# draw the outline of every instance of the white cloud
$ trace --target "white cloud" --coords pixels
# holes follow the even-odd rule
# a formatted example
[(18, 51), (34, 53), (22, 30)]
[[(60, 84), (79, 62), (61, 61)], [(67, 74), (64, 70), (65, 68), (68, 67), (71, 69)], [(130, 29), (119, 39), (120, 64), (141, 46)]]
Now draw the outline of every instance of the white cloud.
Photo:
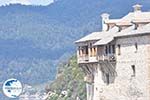
[(9, 4), (10, 3), (13, 3), (11, 4), (18, 3), (28, 5), (32, 4), (27, 0), (10, 0)]
[(36, 5), (47, 5), (55, 1), (53, 0), (29, 0), (30, 3)]
[(26, 5), (47, 5), (53, 2), (53, 0), (0, 0), (0, 7), (1, 5), (5, 5), (8, 4), (6, 5), (10, 4), (14, 4), (18, 3)]

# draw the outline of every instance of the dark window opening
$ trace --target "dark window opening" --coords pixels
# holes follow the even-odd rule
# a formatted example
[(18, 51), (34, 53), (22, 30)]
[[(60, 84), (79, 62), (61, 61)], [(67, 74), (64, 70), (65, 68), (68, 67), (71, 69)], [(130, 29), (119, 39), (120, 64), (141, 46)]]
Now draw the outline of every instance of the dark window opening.
[(86, 55), (88, 55), (88, 45), (87, 47), (86, 45), (85, 50)]
[(107, 55), (108, 54), (107, 47), (106, 45), (105, 50), (105, 54)]
[(112, 45), (112, 53), (115, 54), (115, 45)]
[(121, 45), (118, 44), (118, 55), (121, 55), (121, 51), (120, 48), (121, 50)]
[(136, 72), (135, 67), (135, 65), (130, 66), (132, 67), (133, 73), (132, 77), (135, 77)]
[(111, 46), (110, 44), (108, 49), (110, 50), (108, 50), (110, 55), (111, 53)]
[(106, 79), (107, 85), (110, 83), (109, 78), (109, 74), (106, 74)]
[(90, 48), (92, 48), (92, 43), (90, 43)]
[(123, 27), (119, 27), (118, 33), (119, 32), (121, 32), (122, 28)]
[(136, 29), (140, 26), (137, 24), (135, 24), (135, 28), (133, 29), (138, 30)]
[(137, 53), (138, 48), (138, 44), (136, 43), (135, 42), (135, 47)]
[(78, 51), (79, 57), (81, 55), (80, 46), (78, 47)]
[(96, 88), (96, 92), (98, 90), (97, 86)]

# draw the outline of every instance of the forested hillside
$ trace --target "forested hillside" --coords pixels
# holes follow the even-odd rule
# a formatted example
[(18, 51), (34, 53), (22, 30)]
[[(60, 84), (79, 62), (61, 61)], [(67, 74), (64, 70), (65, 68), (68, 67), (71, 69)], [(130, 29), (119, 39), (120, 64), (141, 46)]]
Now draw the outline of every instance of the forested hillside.
[(86, 100), (86, 85), (84, 81), (83, 82), (84, 76), (84, 74), (81, 68), (79, 66), (78, 68), (76, 57), (74, 56), (72, 57), (66, 62), (60, 64), (58, 68), (58, 71), (56, 80), (50, 84), (47, 85), (46, 90), (49, 95), (49, 100), (77, 100), (77, 97), (80, 100)]
[(59, 62), (66, 59), (75, 52), (75, 48), (74, 41), (87, 34), (94, 31), (100, 31), (101, 27), (101, 20), (100, 16), (103, 12), (107, 12), (111, 14), (111, 18), (117, 18), (122, 16), (126, 14), (132, 10), (132, 5), (139, 3), (143, 5), (143, 9), (146, 10), (150, 9), (149, 4), (150, 6), (150, 1), (148, 0), (115, 0), (112, 1), (108, 0), (55, 0), (57, 1), (47, 6), (26, 6), (17, 4), (13, 5), (5, 6), (0, 7), (0, 82), (3, 83), (5, 79), (11, 78), (15, 78), (19, 79), (22, 83), (32, 85), (44, 83), (51, 80), (54, 80), (56, 72), (56, 67)]

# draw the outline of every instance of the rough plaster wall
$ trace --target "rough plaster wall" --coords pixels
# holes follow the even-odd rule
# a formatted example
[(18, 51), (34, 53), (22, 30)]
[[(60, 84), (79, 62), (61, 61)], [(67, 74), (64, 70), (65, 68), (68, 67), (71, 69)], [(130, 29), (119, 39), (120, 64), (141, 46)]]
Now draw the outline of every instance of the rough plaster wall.
[[(149, 41), (148, 40), (147, 36), (143, 36), (139, 37), (133, 37), (121, 39), (118, 39), (117, 42), (119, 44), (121, 44), (121, 55), (116, 57), (118, 61), (117, 64), (117, 70), (118, 76), (116, 80), (116, 83), (118, 83), (122, 85), (121, 89), (122, 88), (123, 87), (125, 88), (120, 90), (122, 90), (123, 94), (128, 99), (133, 98), (131, 99), (136, 100), (138, 98), (142, 98), (146, 100), (147, 94), (146, 95), (147, 91), (146, 89), (147, 81), (147, 71), (146, 56), (146, 46)], [(133, 71), (131, 67), (133, 65), (135, 65), (136, 72), (136, 76), (134, 77), (132, 77), (133, 73)], [(139, 44), (138, 45), (138, 49), (136, 52), (135, 43)], [(123, 91), (124, 90), (126, 91)]]
[[(148, 71), (147, 73), (148, 68), (146, 58), (147, 45), (148, 45), (150, 41), (149, 40), (148, 36), (140, 36), (138, 37), (131, 37), (119, 39), (117, 41), (118, 44), (121, 44), (121, 55), (117, 56), (117, 60), (118, 60), (116, 69), (118, 76), (115, 83), (121, 86), (121, 94), (125, 97), (123, 98), (129, 99), (136, 100), (136, 99), (149, 100), (148, 97), (148, 92), (146, 87), (147, 85), (148, 76), (147, 78)], [(135, 77), (132, 77), (133, 73), (133, 71), (131, 67), (133, 65), (135, 65), (136, 74)], [(139, 44), (138, 45), (138, 49), (136, 52), (135, 43)]]
[[(101, 83), (102, 79), (101, 71), (99, 69), (98, 71), (95, 75), (95, 77), (94, 82), (95, 80), (94, 87), (94, 99), (92, 100), (150, 100), (149, 95), (150, 89), (149, 91), (150, 85), (149, 78), (150, 80), (150, 53), (149, 55), (150, 49), (150, 45), (149, 47), (150, 42), (150, 38), (147, 36), (140, 36), (138, 37), (132, 37), (117, 39), (116, 43), (121, 45), (121, 55), (117, 56), (117, 60), (116, 69), (117, 75), (114, 82), (108, 85)], [(133, 75), (133, 71), (131, 65), (135, 65), (136, 74), (135, 77), (131, 76)], [(138, 49), (136, 53), (135, 43), (139, 44), (138, 45)], [(117, 48), (116, 50), (116, 55), (117, 53)], [(149, 61), (148, 59), (149, 57)]]
[[(146, 60), (147, 58), (148, 71), (147, 69), (148, 73), (148, 76), (147, 74), (148, 78), (148, 85), (147, 86), (149, 99), (150, 100), (150, 43), (148, 46), (147, 44), (147, 49), (146, 56), (147, 54), (146, 58), (147, 56)], [(149, 42), (150, 40), (150, 35), (149, 37)]]

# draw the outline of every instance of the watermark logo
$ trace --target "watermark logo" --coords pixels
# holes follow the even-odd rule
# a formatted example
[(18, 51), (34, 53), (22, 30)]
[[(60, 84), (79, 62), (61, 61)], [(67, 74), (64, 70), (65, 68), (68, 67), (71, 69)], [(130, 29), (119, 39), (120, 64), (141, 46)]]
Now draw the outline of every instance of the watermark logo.
[(3, 85), (3, 91), (6, 96), (10, 98), (17, 98), (22, 92), (22, 85), (20, 81), (16, 79), (9, 79), (5, 81)]

